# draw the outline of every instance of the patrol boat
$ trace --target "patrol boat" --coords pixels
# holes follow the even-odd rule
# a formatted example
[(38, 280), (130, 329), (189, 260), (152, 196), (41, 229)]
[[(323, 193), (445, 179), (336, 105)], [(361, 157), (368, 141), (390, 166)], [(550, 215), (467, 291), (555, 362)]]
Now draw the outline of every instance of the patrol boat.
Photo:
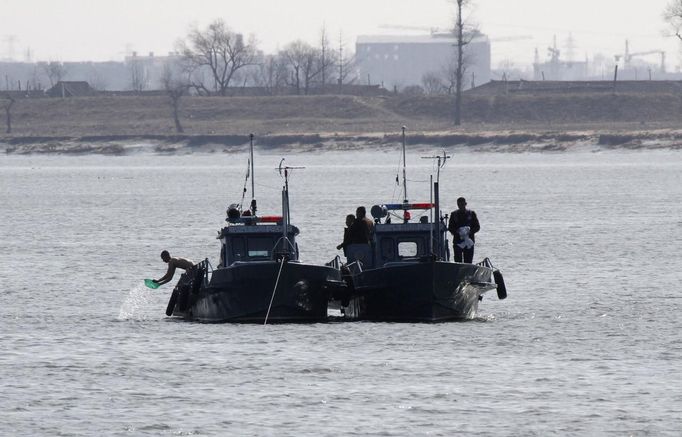
[[(487, 258), (477, 264), (456, 263), (451, 261), (447, 236), (447, 215), (441, 215), (439, 200), (439, 180), (440, 170), (448, 156), (430, 157), (438, 160), (438, 176), (432, 186), (432, 202), (410, 203), (407, 197), (405, 160), (405, 130), (403, 126), (403, 181), (404, 199), (403, 203), (374, 205), (370, 210), (375, 223), (371, 244), (354, 244), (346, 247), (347, 264), (342, 264), (338, 256), (328, 264), (343, 271), (348, 288), (334, 293), (334, 299), (346, 318), (378, 321), (401, 322), (435, 322), (474, 318), (484, 293), (495, 289), (499, 299), (505, 299), (507, 294), (502, 275)], [(413, 211), (422, 212), (417, 222), (411, 220)]]
[(219, 264), (214, 270), (206, 259), (177, 284), (167, 308), (167, 314), (201, 322), (237, 322), (268, 323), (299, 322), (326, 322), (328, 301), (333, 289), (346, 286), (339, 271), (331, 267), (308, 264), (300, 261), (296, 238), (300, 230), (290, 222), (288, 178), (293, 167), (286, 167), (280, 162), (279, 170), (285, 181), (282, 191), (282, 216), (258, 216), (254, 193), (253, 172), (253, 135), (251, 135), (251, 155), (250, 164), (252, 199), (250, 208), (243, 212), (238, 205), (232, 205), (228, 208), (226, 220), (229, 224), (220, 230), (217, 238), (221, 241), (221, 256)]

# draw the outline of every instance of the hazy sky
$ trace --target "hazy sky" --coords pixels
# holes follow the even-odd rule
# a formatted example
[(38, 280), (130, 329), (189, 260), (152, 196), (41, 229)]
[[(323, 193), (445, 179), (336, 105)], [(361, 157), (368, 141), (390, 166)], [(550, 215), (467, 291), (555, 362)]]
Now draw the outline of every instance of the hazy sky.
[[(418, 26), (448, 28), (453, 16), (453, 5), (447, 0), (131, 0), (0, 0), (0, 58), (6, 58), (9, 52), (8, 35), (14, 35), (14, 59), (24, 60), (27, 46), (31, 48), (33, 58), (40, 60), (101, 60), (122, 59), (127, 47), (142, 53), (164, 54), (173, 49), (175, 42), (186, 34), (192, 24), (203, 26), (216, 18), (223, 18), (234, 30), (247, 34), (255, 34), (265, 52), (271, 52), (297, 38), (312, 42), (316, 40), (323, 22), (336, 40), (341, 30), (348, 44), (353, 45), (358, 34), (394, 34), (404, 32), (398, 29), (387, 29), (380, 26)], [(526, 35), (529, 39), (493, 43), (493, 65), (507, 58), (514, 60), (516, 64), (532, 62), (534, 48), (539, 48), (542, 60), (546, 57), (546, 49), (555, 33), (565, 55), (567, 35), (572, 31), (575, 47), (575, 60), (601, 52), (609, 55), (623, 51), (625, 38), (629, 39), (632, 52), (662, 49), (668, 52), (669, 68), (679, 65), (676, 40), (662, 36), (665, 26), (661, 17), (662, 11), (669, 0), (650, 0), (643, 2), (628, 0), (475, 0), (472, 16), (482, 30), (493, 38)]]

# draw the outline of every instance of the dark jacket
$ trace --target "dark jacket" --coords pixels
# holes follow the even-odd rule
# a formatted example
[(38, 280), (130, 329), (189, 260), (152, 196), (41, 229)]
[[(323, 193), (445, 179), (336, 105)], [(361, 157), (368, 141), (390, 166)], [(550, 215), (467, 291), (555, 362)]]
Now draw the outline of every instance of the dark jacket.
[(336, 248), (345, 248), (349, 243), (350, 245), (350, 227), (346, 227), (345, 229), (344, 227), (344, 231), (343, 242)]
[(458, 229), (463, 226), (469, 226), (470, 228), (469, 236), (473, 242), (475, 239), (475, 235), (480, 229), (480, 225), (475, 212), (469, 209), (462, 211), (458, 209), (450, 214), (448, 229), (453, 236), (454, 244), (460, 243), (462, 241), (459, 236)]
[(370, 226), (371, 220), (364, 218), (360, 219), (356, 218), (352, 224), (348, 229), (347, 236), (347, 241), (346, 239), (346, 235), (344, 235), (344, 245), (349, 244), (369, 244), (371, 237), (372, 227)]

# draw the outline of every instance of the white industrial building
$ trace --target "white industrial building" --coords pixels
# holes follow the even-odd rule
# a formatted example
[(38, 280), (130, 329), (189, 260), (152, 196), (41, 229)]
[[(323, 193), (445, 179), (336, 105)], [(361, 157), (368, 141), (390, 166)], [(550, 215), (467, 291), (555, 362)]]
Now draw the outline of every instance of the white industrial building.
[[(358, 68), (359, 83), (374, 85), (378, 84), (389, 90), (400, 90), (411, 85), (423, 85), (423, 78), (427, 75), (440, 77), (446, 83), (455, 63), (456, 55), (456, 40), (451, 33), (443, 34), (434, 33), (429, 35), (397, 36), (378, 35), (374, 36), (358, 36), (356, 44), (356, 53)], [(487, 36), (479, 33), (464, 49), (466, 71), (463, 83), (465, 89), (488, 82), (491, 78), (491, 57), (490, 42)]]

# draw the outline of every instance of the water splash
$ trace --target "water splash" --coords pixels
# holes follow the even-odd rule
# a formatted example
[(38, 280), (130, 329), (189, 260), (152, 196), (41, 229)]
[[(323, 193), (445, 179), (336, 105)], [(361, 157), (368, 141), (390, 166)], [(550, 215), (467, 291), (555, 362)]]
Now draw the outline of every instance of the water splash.
[(148, 288), (142, 283), (139, 284), (130, 289), (126, 298), (122, 304), (119, 311), (118, 320), (146, 320), (158, 318), (161, 310), (159, 304), (160, 297), (159, 292)]

